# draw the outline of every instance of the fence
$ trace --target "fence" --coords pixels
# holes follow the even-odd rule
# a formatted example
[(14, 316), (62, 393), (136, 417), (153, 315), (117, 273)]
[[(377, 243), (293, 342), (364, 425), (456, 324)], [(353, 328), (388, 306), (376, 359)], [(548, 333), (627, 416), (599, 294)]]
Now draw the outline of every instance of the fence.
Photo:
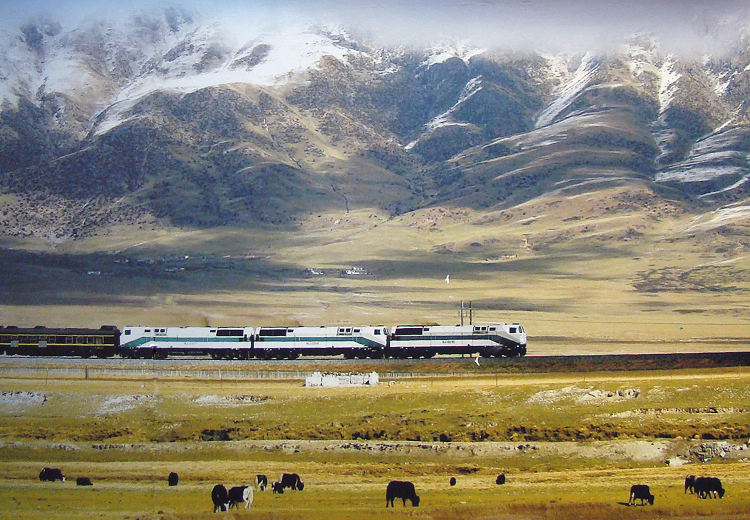
[[(227, 380), (232, 381), (255, 380), (298, 380), (303, 382), (318, 371), (249, 370), (243, 369), (188, 369), (145, 367), (112, 367), (90, 366), (58, 367), (36, 367), (0, 366), (0, 376), (7, 378), (32, 379), (50, 379), (105, 380), (112, 379), (155, 380), (180, 380), (184, 379), (199, 380)], [(439, 373), (405, 372), (379, 372), (379, 378), (388, 380), (414, 378), (454, 377), (470, 374), (463, 372)]]

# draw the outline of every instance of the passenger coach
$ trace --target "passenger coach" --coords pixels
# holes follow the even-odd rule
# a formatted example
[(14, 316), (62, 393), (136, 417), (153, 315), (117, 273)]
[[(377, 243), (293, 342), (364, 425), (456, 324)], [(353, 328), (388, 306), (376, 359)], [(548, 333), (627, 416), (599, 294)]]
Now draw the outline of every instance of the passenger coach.
[(24, 328), (13, 326), (0, 327), (0, 354), (15, 355), (50, 356), (80, 356), (86, 358), (93, 356), (103, 358), (112, 356), (116, 354), (120, 338), (120, 332), (117, 327), (105, 325), (98, 329), (76, 328), (50, 328), (43, 326), (38, 326), (31, 328)]

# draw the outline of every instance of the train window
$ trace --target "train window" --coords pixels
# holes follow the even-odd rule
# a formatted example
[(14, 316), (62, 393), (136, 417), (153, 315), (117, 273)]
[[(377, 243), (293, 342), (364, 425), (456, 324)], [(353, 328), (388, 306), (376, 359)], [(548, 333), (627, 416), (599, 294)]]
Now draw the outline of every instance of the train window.
[(286, 328), (261, 328), (258, 334), (260, 336), (286, 336)]
[(496, 331), (496, 327), (491, 327), (490, 326), (489, 331)]
[(510, 327), (509, 330), (509, 332), (513, 334), (517, 333), (517, 328), (515, 327)]
[(131, 330), (130, 329), (126, 329), (124, 332), (124, 335), (129, 335), (131, 334)]
[(145, 329), (144, 333), (145, 332), (146, 333), (150, 333), (151, 331), (151, 329)]
[(216, 329), (212, 329), (211, 328), (210, 333), (216, 333)]
[(243, 330), (241, 329), (219, 329), (216, 334), (217, 336), (226, 337), (230, 336), (233, 337), (242, 336), (243, 334)]
[(360, 333), (360, 329), (353, 329), (353, 333)]
[(395, 333), (397, 335), (422, 335), (423, 327), (397, 327)]
[(294, 329), (289, 329), (288, 328), (287, 333), (291, 333), (294, 332)]
[(374, 329), (374, 335), (381, 335), (381, 329)]

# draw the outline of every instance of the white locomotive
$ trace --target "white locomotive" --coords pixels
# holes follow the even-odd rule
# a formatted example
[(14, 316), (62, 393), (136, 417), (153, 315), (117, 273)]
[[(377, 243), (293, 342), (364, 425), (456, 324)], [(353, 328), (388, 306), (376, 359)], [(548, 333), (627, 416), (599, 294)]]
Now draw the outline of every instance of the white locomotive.
[(527, 335), (520, 323), (498, 323), (494, 324), (445, 326), (441, 325), (399, 325), (394, 327), (389, 339), (389, 357), (432, 357), (437, 354), (479, 354), (484, 357), (521, 356), (526, 354)]
[(210, 356), (215, 359), (294, 359), (302, 355), (334, 356), (342, 355), (346, 358), (428, 358), (440, 354), (478, 354), (485, 357), (522, 356), (526, 354), (527, 335), (521, 324), (496, 323), (483, 325), (396, 325), (389, 330), (386, 326), (259, 327), (154, 327), (126, 326), (122, 331), (119, 352), (123, 357), (163, 359), (171, 355), (197, 354)]
[(254, 329), (250, 327), (156, 327), (125, 326), (121, 334), (119, 352), (123, 357), (164, 359), (170, 355), (184, 355), (207, 354), (216, 359), (226, 358), (249, 359), (252, 353), (252, 345)]

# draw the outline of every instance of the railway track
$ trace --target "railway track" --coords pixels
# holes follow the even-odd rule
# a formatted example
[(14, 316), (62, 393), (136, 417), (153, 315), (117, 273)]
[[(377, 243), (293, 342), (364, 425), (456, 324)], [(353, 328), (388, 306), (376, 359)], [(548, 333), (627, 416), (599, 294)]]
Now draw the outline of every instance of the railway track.
[(501, 374), (593, 372), (711, 368), (750, 366), (750, 351), (736, 352), (582, 355), (550, 356), (530, 356), (515, 358), (503, 358), (439, 357), (431, 359), (403, 359), (353, 360), (325, 357), (316, 358), (312, 357), (295, 360), (212, 360), (208, 358), (172, 358), (165, 360), (140, 360), (115, 358), (101, 359), (85, 359), (66, 357), (0, 356), (0, 376), (9, 377), (95, 379), (191, 379), (302, 379), (314, 372), (378, 372), (383, 379), (431, 376), (469, 376)]

